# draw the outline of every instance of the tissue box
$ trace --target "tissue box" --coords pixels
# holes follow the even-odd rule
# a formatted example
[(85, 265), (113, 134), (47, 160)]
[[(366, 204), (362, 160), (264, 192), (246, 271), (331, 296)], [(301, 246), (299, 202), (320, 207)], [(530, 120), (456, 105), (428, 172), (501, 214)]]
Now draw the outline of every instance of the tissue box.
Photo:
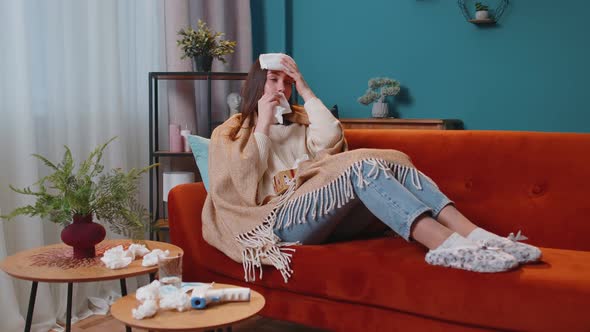
[(285, 192), (288, 188), (291, 181), (295, 176), (295, 169), (288, 169), (290, 170), (281, 171), (274, 175), (273, 180), (273, 185), (275, 192), (279, 195)]

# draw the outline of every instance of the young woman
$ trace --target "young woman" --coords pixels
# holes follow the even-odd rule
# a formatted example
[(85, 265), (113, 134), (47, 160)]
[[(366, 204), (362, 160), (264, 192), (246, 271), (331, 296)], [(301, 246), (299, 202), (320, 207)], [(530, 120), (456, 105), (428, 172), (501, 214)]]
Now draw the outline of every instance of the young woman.
[[(254, 280), (254, 269), (264, 264), (271, 264), (281, 271), (286, 282), (292, 271), (289, 265), (294, 243), (321, 244), (329, 238), (350, 239), (367, 226), (367, 218), (358, 216), (371, 213), (407, 241), (415, 240), (429, 249), (424, 260), (430, 264), (480, 272), (500, 272), (515, 268), (520, 264), (540, 260), (541, 252), (538, 248), (496, 235), (478, 227), (456, 209), (452, 201), (441, 192), (433, 181), (414, 167), (406, 155), (398, 151), (369, 149), (347, 151), (340, 123), (310, 89), (292, 58), (281, 54), (267, 55), (267, 62), (276, 64), (271, 69), (262, 69), (260, 60), (253, 64), (243, 89), (240, 114), (230, 119), (213, 133), (210, 150), (210, 165), (224, 164), (210, 173), (211, 187), (203, 212), (203, 233), (207, 241), (244, 265), (247, 280)], [(304, 102), (304, 110), (284, 104), (291, 97), (293, 83)]]

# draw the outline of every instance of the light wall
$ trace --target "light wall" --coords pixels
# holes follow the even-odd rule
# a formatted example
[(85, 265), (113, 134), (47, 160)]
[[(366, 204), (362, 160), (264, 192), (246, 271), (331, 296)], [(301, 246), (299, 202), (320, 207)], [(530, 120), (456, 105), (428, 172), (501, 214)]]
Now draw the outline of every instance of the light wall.
[(370, 116), (370, 107), (359, 104), (356, 99), (364, 93), (368, 78), (385, 75), (399, 80), (403, 86), (403, 95), (389, 101), (392, 112), (403, 118), (455, 118), (463, 120), (466, 129), (492, 129), (575, 132), (590, 132), (589, 80), (590, 76), (590, 43), (587, 14), (590, 10), (590, 1), (572, 0), (565, 2), (550, 0), (513, 0), (498, 26), (483, 28), (466, 22), (454, 0), (377, 0), (348, 2), (333, 0), (251, 0), (255, 56), (264, 52), (286, 52), (293, 55), (310, 86), (327, 105), (338, 104), (342, 118), (361, 118)]

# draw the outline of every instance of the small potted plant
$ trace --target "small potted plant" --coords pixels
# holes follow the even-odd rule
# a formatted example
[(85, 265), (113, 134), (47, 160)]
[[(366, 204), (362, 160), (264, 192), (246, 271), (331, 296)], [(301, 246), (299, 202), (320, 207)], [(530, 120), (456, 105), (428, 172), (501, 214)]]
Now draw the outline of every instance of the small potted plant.
[(222, 62), (226, 63), (224, 56), (233, 53), (237, 42), (221, 39), (224, 33), (211, 31), (204, 21), (198, 19), (197, 30), (195, 30), (191, 27), (178, 31), (178, 34), (181, 38), (177, 40), (177, 44), (181, 49), (183, 53), (180, 59), (191, 58), (193, 61), (193, 70), (200, 72), (210, 72), (213, 59), (216, 58)]
[(489, 7), (486, 5), (480, 2), (476, 2), (475, 7), (476, 11), (475, 15), (477, 20), (488, 20), (489, 18)]
[(372, 116), (378, 118), (387, 117), (389, 112), (387, 103), (385, 101), (386, 96), (394, 96), (398, 94), (400, 90), (400, 83), (396, 80), (385, 77), (381, 78), (373, 78), (368, 81), (368, 88), (365, 94), (356, 100), (362, 104), (367, 105), (374, 102), (372, 109)]
[(146, 209), (141, 206), (136, 197), (139, 177), (157, 164), (140, 169), (132, 169), (127, 173), (117, 168), (105, 174), (101, 160), (104, 149), (117, 137), (114, 137), (91, 152), (88, 158), (80, 164), (78, 170), (74, 172), (75, 164), (70, 150), (67, 146), (61, 163), (56, 164), (41, 155), (32, 155), (54, 171), (34, 184), (40, 188), (36, 192), (29, 187), (20, 189), (10, 186), (13, 191), (21, 194), (35, 196), (36, 202), (32, 205), (28, 205), (17, 208), (8, 215), (0, 217), (9, 220), (21, 215), (37, 216), (65, 226), (61, 234), (62, 241), (73, 247), (73, 258), (95, 258), (95, 245), (104, 239), (106, 232), (103, 226), (93, 222), (93, 217), (102, 222), (107, 223), (112, 231), (136, 239), (142, 238), (149, 222), (149, 215)]

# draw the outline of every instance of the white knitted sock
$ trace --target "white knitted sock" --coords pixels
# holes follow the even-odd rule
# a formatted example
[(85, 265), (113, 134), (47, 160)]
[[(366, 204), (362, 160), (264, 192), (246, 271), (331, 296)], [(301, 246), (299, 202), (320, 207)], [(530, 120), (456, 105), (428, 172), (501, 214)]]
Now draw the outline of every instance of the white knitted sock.
[(441, 244), (436, 248), (434, 249), (447, 249), (454, 248), (460, 246), (473, 246), (477, 244), (474, 242), (462, 236), (455, 232), (451, 235)]
[(478, 227), (470, 233), (467, 237), (469, 239), (474, 242), (476, 242), (482, 240), (501, 238), (500, 236)]
[(517, 259), (511, 255), (499, 250), (491, 250), (480, 246), (456, 233), (454, 233), (437, 248), (429, 251), (424, 259), (428, 264), (449, 267), (477, 272), (500, 272), (510, 270), (518, 265)]
[(468, 239), (480, 245), (488, 247), (496, 247), (513, 256), (521, 263), (534, 262), (540, 260), (542, 253), (540, 249), (531, 245), (526, 244), (516, 241), (519, 239), (513, 240), (502, 237), (481, 228), (477, 228), (466, 237)]

